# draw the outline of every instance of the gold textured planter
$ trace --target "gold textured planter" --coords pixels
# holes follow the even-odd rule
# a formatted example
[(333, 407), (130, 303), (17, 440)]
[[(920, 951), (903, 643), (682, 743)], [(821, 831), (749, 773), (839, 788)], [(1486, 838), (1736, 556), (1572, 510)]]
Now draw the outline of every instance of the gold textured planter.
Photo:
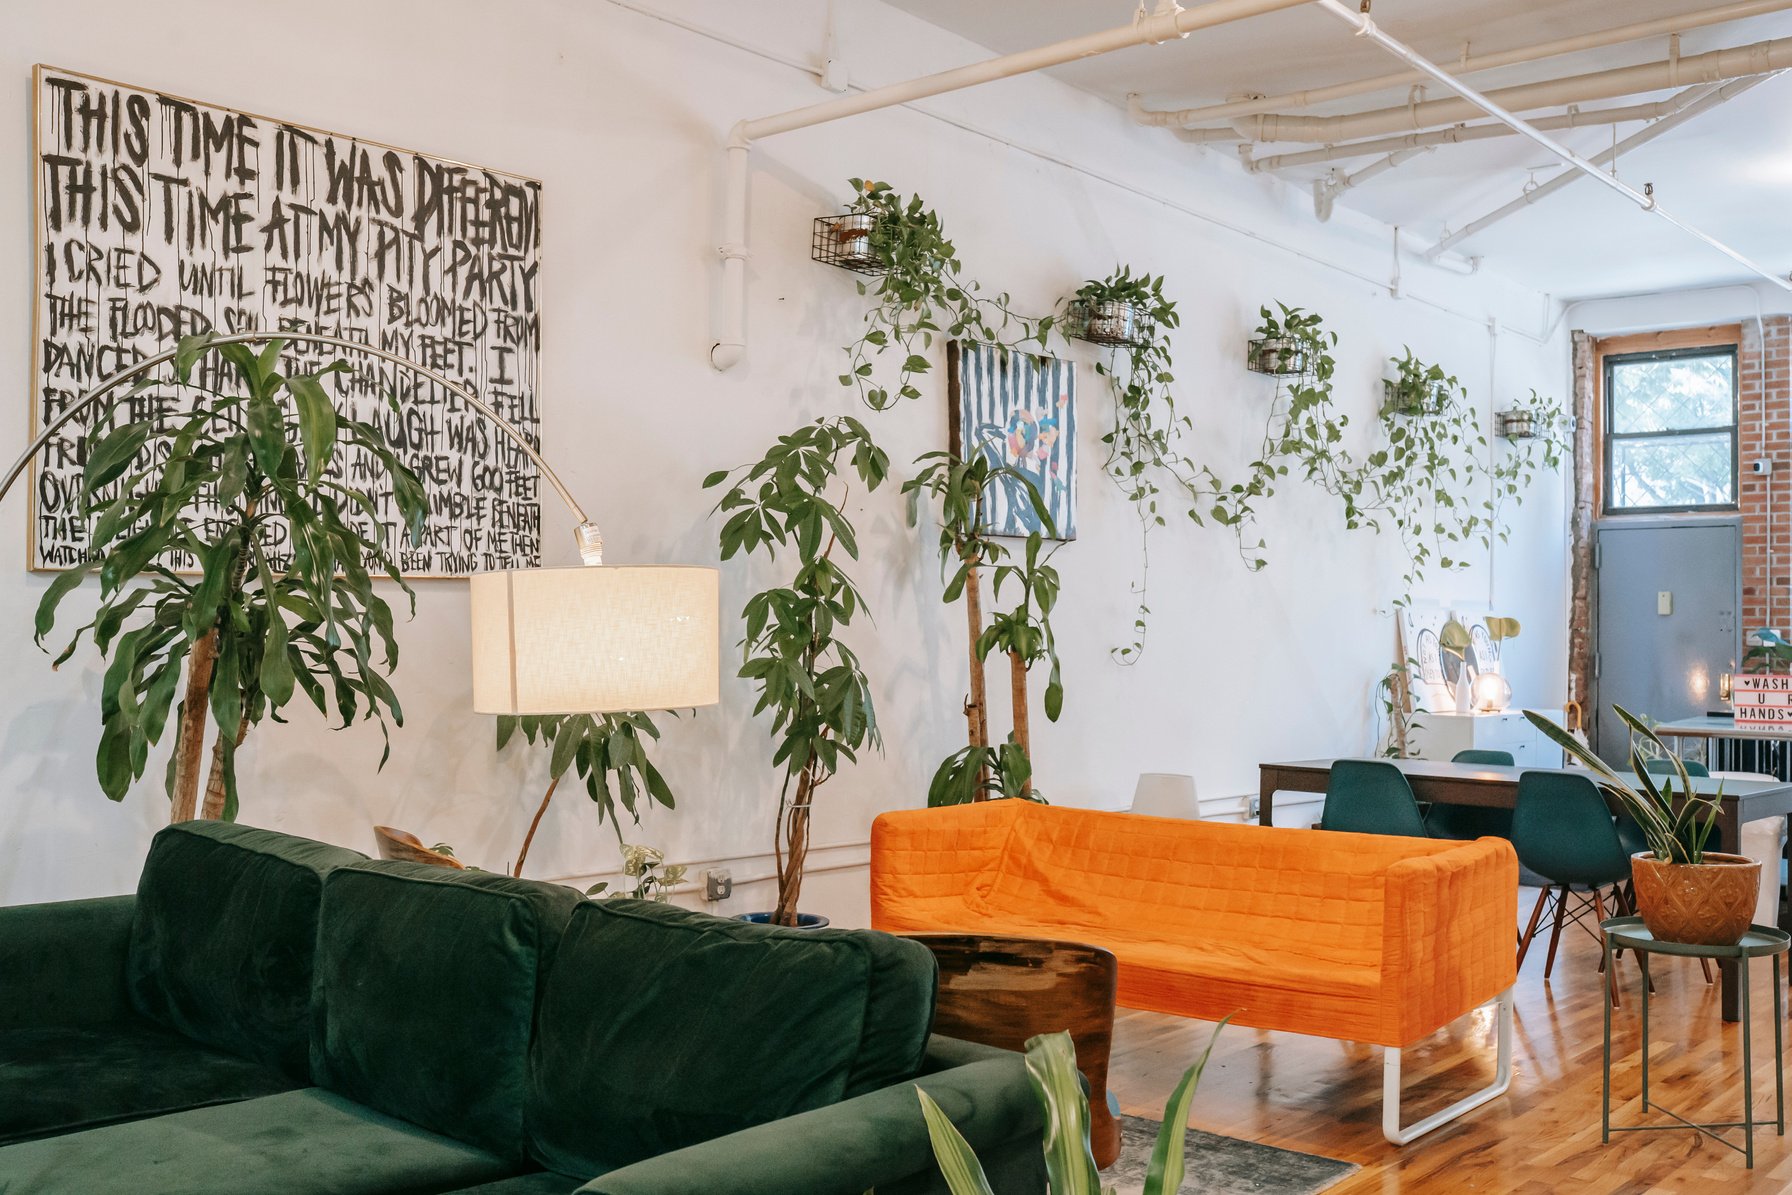
[(1733, 946), (1742, 939), (1752, 920), (1760, 884), (1761, 862), (1741, 855), (1706, 852), (1700, 865), (1664, 863), (1648, 851), (1632, 855), (1632, 872), (1638, 910), (1647, 928), (1657, 940), (1684, 944)]

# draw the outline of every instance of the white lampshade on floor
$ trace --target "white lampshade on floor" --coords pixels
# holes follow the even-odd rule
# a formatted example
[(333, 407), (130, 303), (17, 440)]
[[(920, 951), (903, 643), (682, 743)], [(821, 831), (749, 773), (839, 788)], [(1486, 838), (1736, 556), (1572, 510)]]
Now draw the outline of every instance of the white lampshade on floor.
[(715, 704), (719, 698), (718, 571), (709, 567), (655, 566), (590, 566), (493, 572), (471, 576), (473, 707), (480, 713), (537, 715), (677, 709)]

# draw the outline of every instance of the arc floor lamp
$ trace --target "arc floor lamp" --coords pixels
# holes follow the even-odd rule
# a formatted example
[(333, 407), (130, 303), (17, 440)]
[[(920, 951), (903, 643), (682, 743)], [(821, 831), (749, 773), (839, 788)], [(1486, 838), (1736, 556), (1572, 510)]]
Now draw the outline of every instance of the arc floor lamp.
[[(272, 341), (326, 346), (383, 360), (428, 379), (492, 423), (524, 452), (573, 515), (581, 566), (509, 569), (470, 575), (473, 707), (479, 713), (522, 715), (591, 714), (678, 709), (716, 704), (719, 699), (719, 594), (717, 569), (676, 565), (604, 565), (601, 533), (538, 450), (516, 426), (475, 395), (437, 371), (381, 348), (324, 333), (260, 331), (216, 336), (210, 344), (262, 344)], [(46, 424), (0, 481), (1, 500), (49, 440), (86, 411), (121, 401), (120, 388), (174, 360), (173, 348), (113, 372)]]

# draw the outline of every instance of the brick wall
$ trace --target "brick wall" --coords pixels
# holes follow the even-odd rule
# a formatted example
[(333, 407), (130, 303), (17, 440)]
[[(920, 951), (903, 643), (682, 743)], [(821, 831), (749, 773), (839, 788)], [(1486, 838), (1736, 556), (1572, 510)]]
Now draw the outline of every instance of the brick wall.
[[(1759, 333), (1753, 320), (1743, 322), (1739, 358), (1739, 417), (1740, 505), (1742, 517), (1742, 631), (1746, 633), (1768, 625), (1784, 630), (1792, 623), (1792, 372), (1792, 316), (1768, 317)], [(1753, 475), (1751, 462), (1764, 457), (1775, 461), (1775, 472), (1766, 478)]]

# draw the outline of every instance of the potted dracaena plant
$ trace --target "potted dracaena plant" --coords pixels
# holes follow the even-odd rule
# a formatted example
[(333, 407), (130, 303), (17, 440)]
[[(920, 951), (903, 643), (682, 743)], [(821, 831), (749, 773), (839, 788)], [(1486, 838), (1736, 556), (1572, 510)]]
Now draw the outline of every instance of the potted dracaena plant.
[[(102, 685), (98, 778), (106, 797), (121, 800), (173, 719), (174, 747), (166, 775), (173, 821), (234, 817), (238, 807), (235, 757), (249, 732), (301, 691), (326, 716), (334, 710), (344, 726), (360, 718), (402, 726), (402, 707), (387, 678), (398, 662), (392, 611), (375, 587), (374, 574), (385, 574), (415, 603), (378, 513), (379, 494), (332, 466), (343, 443), (359, 448), (383, 469), (399, 519), (416, 543), (429, 510), (423, 484), (393, 453), (378, 426), (339, 414), (326, 388), (327, 376), (351, 368), (341, 360), (313, 373), (282, 373), (283, 341), (271, 340), (258, 355), (241, 343), (216, 344), (206, 333), (181, 339), (173, 362), (175, 385), (205, 391), (205, 399), (190, 412), (116, 424), (103, 415), (91, 430), (80, 496), (82, 512), (93, 520), (87, 559), (53, 578), (35, 614), (38, 643), (54, 629), (59, 604), (90, 573), (99, 577), (99, 606), (55, 660), (69, 660), (86, 632), (108, 664)], [(215, 727), (202, 798), (199, 787), (208, 718)], [(371, 516), (361, 525), (348, 518), (357, 509)]]
[(726, 515), (719, 537), (722, 560), (758, 552), (793, 569), (788, 581), (753, 594), (744, 607), (743, 662), (737, 674), (759, 687), (755, 714), (769, 713), (776, 746), (772, 762), (782, 773), (774, 835), (777, 901), (774, 910), (745, 917), (784, 926), (823, 927), (827, 918), (798, 912), (815, 794), (867, 745), (882, 747), (869, 685), (856, 654), (841, 636), (865, 608), (865, 600), (841, 561), (859, 558), (857, 534), (846, 514), (853, 474), (866, 492), (875, 491), (888, 476), (888, 459), (859, 420), (843, 416), (817, 420), (779, 438), (757, 463), (709, 474), (705, 489), (730, 484), (715, 508)]
[[(1026, 1063), (1028, 1078), (1043, 1111), (1045, 1164), (1051, 1195), (1116, 1195), (1114, 1188), (1102, 1185), (1091, 1148), (1088, 1098), (1077, 1070), (1073, 1040), (1067, 1031), (1033, 1037), (1027, 1042)], [(1187, 1120), (1200, 1080), (1221, 1030), (1231, 1019), (1230, 1015), (1216, 1025), (1201, 1058), (1184, 1073), (1167, 1103), (1140, 1195), (1177, 1195), (1184, 1177)], [(924, 1089), (916, 1088), (936, 1159), (951, 1195), (991, 1195), (990, 1185), (974, 1152), (949, 1118)]]
[[(1649, 849), (1632, 855), (1632, 871), (1638, 911), (1650, 931), (1658, 940), (1699, 945), (1735, 945), (1747, 931), (1757, 901), (1761, 863), (1745, 856), (1706, 850), (1721, 806), (1721, 791), (1698, 794), (1680, 756), (1669, 749), (1647, 723), (1622, 707), (1611, 707), (1631, 733), (1630, 763), (1637, 784), (1633, 786), (1565, 729), (1533, 711), (1526, 711), (1527, 719), (1594, 774), (1602, 788), (1619, 802), (1644, 833)], [(1670, 760), (1672, 770), (1659, 774), (1649, 771), (1649, 760)]]

